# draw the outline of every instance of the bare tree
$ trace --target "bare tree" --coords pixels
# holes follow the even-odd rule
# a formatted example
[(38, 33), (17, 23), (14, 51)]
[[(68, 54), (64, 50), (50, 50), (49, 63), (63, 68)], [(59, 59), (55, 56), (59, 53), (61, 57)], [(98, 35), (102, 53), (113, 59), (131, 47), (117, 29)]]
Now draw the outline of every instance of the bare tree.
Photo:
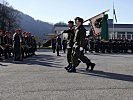
[(18, 27), (18, 23), (20, 18), (19, 16), (19, 12), (18, 11), (13, 9), (13, 6), (12, 8), (6, 0), (2, 0), (0, 4), (0, 28), (5, 31), (13, 31), (14, 29), (14, 28)]

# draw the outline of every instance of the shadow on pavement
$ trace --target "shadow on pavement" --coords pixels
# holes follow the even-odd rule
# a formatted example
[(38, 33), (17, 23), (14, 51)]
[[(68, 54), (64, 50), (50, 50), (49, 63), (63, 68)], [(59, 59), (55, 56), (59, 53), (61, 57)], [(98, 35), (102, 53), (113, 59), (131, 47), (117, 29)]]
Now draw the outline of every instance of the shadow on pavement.
[(77, 73), (84, 74), (86, 75), (100, 77), (105, 78), (118, 80), (125, 81), (133, 82), (133, 76), (131, 75), (120, 74), (116, 73), (108, 72), (100, 71), (96, 71), (96, 70), (92, 72), (86, 71), (84, 70), (86, 69), (77, 69)]
[(19, 64), (34, 65), (40, 65), (46, 67), (50, 67), (63, 68), (60, 66), (64, 66), (62, 65), (61, 64), (61, 63), (64, 59), (61, 57), (56, 58), (58, 57), (56, 56), (50, 55), (40, 54), (38, 55), (37, 55), (27, 58), (22, 61), (13, 61), (13, 59), (7, 61), (3, 61), (3, 64), (5, 62), (15, 64)]
[(111, 53), (113, 54), (105, 53), (93, 53), (93, 55), (104, 56), (102, 57), (106, 56), (113, 57), (118, 57), (129, 58), (133, 58), (133, 57), (125, 57), (125, 55), (133, 55), (133, 53)]
[(22, 64), (33, 65), (40, 65), (46, 67), (50, 67), (63, 68), (59, 66), (64, 66), (62, 65), (61, 64), (61, 63), (63, 59), (59, 58), (55, 57), (57, 56), (49, 55), (37, 55), (35, 56), (34, 56), (30, 58), (26, 59), (22, 62), (18, 62)]
[(52, 49), (44, 49), (38, 49), (37, 52), (44, 52), (44, 51), (45, 50), (45, 52), (53, 52), (52, 51)]
[(7, 66), (9, 65), (0, 64), (0, 66)]

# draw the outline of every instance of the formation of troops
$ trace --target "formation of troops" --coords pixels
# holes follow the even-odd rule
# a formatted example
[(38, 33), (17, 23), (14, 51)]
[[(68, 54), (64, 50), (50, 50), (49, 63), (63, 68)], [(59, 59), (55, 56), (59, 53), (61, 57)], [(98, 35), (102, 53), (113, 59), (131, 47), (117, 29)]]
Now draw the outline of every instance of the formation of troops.
[(88, 44), (89, 45), (88, 48), (89, 46), (88, 51), (90, 51), (92, 54), (93, 52), (100, 53), (133, 53), (133, 40), (129, 40), (125, 39), (126, 40), (120, 39), (113, 39), (115, 40), (111, 39), (107, 41), (102, 40), (98, 39), (95, 39), (91, 38), (93, 39), (89, 39)]
[(4, 32), (3, 30), (0, 30), (0, 60), (2, 60), (12, 58), (15, 60), (13, 61), (22, 61), (23, 59), (32, 55), (35, 55), (35, 51), (37, 50), (36, 39), (35, 41), (35, 36), (34, 36), (29, 32), (23, 32), (22, 29), (18, 28), (19, 29), (16, 29), (14, 34), (10, 32), (6, 31), (8, 32)]
[[(133, 53), (133, 40), (124, 39), (126, 40), (120, 39), (111, 39), (107, 41), (99, 39), (96, 39), (92, 37), (90, 38), (87, 37), (85, 40), (86, 40), (86, 44), (84, 48), (85, 53), (89, 52), (92, 53), (116, 53), (114, 54), (119, 53)], [(56, 50), (57, 52), (57, 56), (61, 56), (59, 54), (59, 51), (63, 49), (64, 53), (66, 53), (66, 48), (68, 52), (67, 46), (68, 42), (68, 41), (65, 37), (61, 42), (61, 39), (60, 37), (57, 37), (60, 38), (60, 39), (55, 40), (57, 39), (52, 39), (52, 46), (53, 52), (54, 54)], [(56, 43), (58, 40), (58, 45)], [(56, 46), (58, 46), (58, 50), (56, 47)], [(60, 50), (59, 48), (60, 46)]]

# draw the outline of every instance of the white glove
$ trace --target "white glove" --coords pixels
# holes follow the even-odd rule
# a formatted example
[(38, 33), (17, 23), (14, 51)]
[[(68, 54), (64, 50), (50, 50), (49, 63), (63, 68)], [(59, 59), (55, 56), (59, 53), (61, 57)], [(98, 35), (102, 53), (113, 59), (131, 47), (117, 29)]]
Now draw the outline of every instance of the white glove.
[(71, 48), (68, 44), (67, 47), (67, 48)]
[(76, 42), (73, 46), (75, 48), (77, 48)]
[(83, 47), (80, 47), (80, 51), (83, 51)]

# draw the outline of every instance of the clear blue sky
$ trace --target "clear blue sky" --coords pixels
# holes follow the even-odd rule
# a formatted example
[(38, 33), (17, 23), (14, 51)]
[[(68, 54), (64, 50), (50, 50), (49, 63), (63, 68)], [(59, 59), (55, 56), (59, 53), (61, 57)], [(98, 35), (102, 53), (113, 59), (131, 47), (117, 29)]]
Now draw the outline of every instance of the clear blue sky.
[(113, 6), (113, 1), (115, 1), (115, 6), (118, 22), (119, 23), (133, 23), (133, 0), (7, 0), (11, 6), (12, 5), (15, 9), (17, 9), (22, 12), (31, 16), (36, 19), (38, 19), (47, 22), (56, 23), (60, 21), (67, 22), (68, 20), (72, 20), (76, 17), (78, 16), (83, 18), (86, 19), (87, 19), (99, 13), (108, 9), (110, 9), (109, 16), (109, 18), (113, 18), (112, 10)]

